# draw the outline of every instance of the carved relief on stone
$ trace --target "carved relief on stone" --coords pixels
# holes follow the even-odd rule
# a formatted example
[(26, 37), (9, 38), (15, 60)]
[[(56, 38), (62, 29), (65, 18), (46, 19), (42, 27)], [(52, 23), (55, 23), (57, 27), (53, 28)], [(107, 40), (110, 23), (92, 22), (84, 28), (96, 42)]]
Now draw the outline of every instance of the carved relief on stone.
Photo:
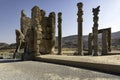
[(14, 59), (16, 55), (16, 53), (19, 53), (21, 46), (25, 41), (25, 38), (22, 32), (21, 31), (16, 29), (15, 31), (16, 35), (16, 48), (15, 52), (13, 56)]

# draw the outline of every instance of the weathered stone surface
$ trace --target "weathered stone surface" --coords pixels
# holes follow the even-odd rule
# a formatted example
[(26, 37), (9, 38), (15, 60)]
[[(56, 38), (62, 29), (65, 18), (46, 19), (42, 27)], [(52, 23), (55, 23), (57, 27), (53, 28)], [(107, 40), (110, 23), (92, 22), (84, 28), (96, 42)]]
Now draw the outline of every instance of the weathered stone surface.
[(83, 45), (82, 32), (82, 27), (83, 17), (82, 19), (83, 12), (82, 7), (83, 9), (83, 4), (82, 3), (78, 3), (77, 5), (78, 9), (78, 14), (77, 12), (78, 18), (77, 20), (78, 24), (78, 55), (84, 55), (83, 52)]
[(61, 55), (62, 53), (62, 13), (60, 11), (58, 14), (58, 55)]
[(24, 36), (22, 32), (16, 29), (15, 31), (16, 35), (16, 40), (17, 46), (15, 52), (19, 52), (21, 45), (24, 41)]
[(89, 33), (88, 40), (88, 54), (91, 55), (92, 55), (93, 45), (93, 34), (91, 33)]
[(108, 31), (108, 51), (111, 52), (111, 44), (112, 42), (111, 39), (112, 41), (111, 36), (111, 28), (109, 28)]
[(13, 58), (15, 58), (17, 53), (19, 53), (21, 46), (25, 41), (25, 38), (22, 32), (21, 31), (16, 29), (15, 31), (16, 35), (16, 49), (13, 55)]
[(21, 13), (21, 18), (20, 23), (21, 27), (21, 31), (24, 35), (25, 37), (27, 32), (27, 31), (30, 27), (30, 25), (31, 19), (28, 17), (26, 15), (24, 10), (22, 10)]
[(104, 30), (103, 29), (102, 38), (102, 54), (104, 55), (108, 53), (108, 46), (107, 39), (108, 35), (107, 37), (108, 32)]
[(34, 52), (34, 36), (33, 32), (34, 34), (34, 29), (33, 29), (30, 27), (27, 31), (25, 38), (25, 44), (24, 53), (29, 54)]
[(40, 52), (40, 46), (42, 38), (42, 30), (40, 22), (41, 22), (41, 15), (39, 7), (36, 6), (32, 8), (32, 14), (31, 18), (32, 16), (31, 21), (32, 21), (31, 24), (32, 29), (33, 28), (34, 41), (34, 45), (33, 48), (34, 46), (34, 51), (33, 51), (35, 55), (39, 54)]
[(54, 24), (56, 23), (55, 20), (55, 13), (53, 12), (51, 12), (47, 18), (45, 15), (45, 11), (43, 10), (41, 10), (41, 14), (42, 18), (41, 23), (42, 27), (41, 25), (42, 29), (42, 40), (40, 50), (41, 53), (46, 54), (54, 53), (55, 43), (55, 38), (56, 40), (55, 35), (55, 31), (56, 33), (55, 29), (56, 25)]
[[(101, 32), (102, 36), (102, 55), (104, 55), (108, 53), (108, 51), (111, 51), (111, 28), (104, 28), (106, 29), (102, 29), (98, 30), (98, 34), (100, 34)], [(93, 43), (93, 37), (92, 33), (90, 33), (88, 39), (88, 52), (89, 54), (92, 53), (94, 52), (91, 50), (95, 49), (92, 47)]]

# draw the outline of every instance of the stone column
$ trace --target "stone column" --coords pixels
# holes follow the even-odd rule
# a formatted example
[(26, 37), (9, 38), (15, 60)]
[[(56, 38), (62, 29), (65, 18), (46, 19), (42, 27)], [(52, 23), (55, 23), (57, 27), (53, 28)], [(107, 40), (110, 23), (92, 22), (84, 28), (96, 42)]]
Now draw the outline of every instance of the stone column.
[(21, 13), (21, 17), (20, 21), (21, 31), (24, 35), (25, 34), (24, 29), (25, 25), (24, 27), (25, 24), (24, 23), (26, 20), (26, 15), (24, 10), (22, 10)]
[(108, 52), (108, 47), (107, 40), (107, 36), (108, 32), (105, 30), (103, 30), (102, 35), (102, 55), (106, 55)]
[(36, 55), (39, 55), (40, 53), (40, 46), (42, 38), (42, 29), (40, 24), (39, 23), (38, 25), (36, 21), (36, 27), (34, 29), (34, 51)]
[(60, 11), (58, 14), (58, 55), (61, 55), (62, 53), (62, 13)]
[(111, 28), (109, 28), (108, 33), (108, 50), (110, 53), (111, 49)]
[(26, 15), (24, 10), (22, 10), (21, 13), (21, 17), (20, 21), (21, 31), (24, 35), (25, 37), (27, 32), (27, 31), (30, 27), (30, 20), (32, 20), (28, 17)]
[(99, 17), (98, 16), (100, 9), (99, 11), (100, 6), (96, 7), (98, 8), (93, 8), (92, 12), (93, 12), (94, 17), (93, 18), (94, 25), (93, 26), (93, 45), (94, 51), (93, 55), (96, 56), (100, 55), (98, 53), (98, 23)]
[(83, 52), (83, 41), (82, 36), (83, 38), (82, 33), (82, 27), (83, 17), (82, 19), (83, 12), (82, 7), (83, 9), (83, 4), (81, 2), (77, 4), (78, 10), (78, 14), (77, 12), (78, 18), (77, 20), (78, 24), (78, 55), (84, 55)]
[(55, 49), (55, 44), (56, 36), (55, 38), (56, 26), (56, 16), (55, 12), (51, 12), (49, 16), (50, 20), (49, 22), (51, 23), (49, 23), (51, 27), (51, 34), (50, 32), (51, 36), (51, 49), (50, 54), (53, 54)]
[(92, 46), (93, 42), (92, 39), (93, 41), (93, 34), (91, 33), (89, 33), (88, 40), (88, 54), (91, 55), (92, 55), (92, 47), (93, 45)]
[(34, 55), (40, 54), (40, 53), (39, 49), (40, 51), (40, 46), (42, 38), (42, 30), (40, 22), (41, 22), (41, 15), (39, 7), (36, 6), (32, 8), (32, 23), (33, 35), (33, 39), (34, 37), (33, 41), (34, 39), (33, 46), (33, 51)]

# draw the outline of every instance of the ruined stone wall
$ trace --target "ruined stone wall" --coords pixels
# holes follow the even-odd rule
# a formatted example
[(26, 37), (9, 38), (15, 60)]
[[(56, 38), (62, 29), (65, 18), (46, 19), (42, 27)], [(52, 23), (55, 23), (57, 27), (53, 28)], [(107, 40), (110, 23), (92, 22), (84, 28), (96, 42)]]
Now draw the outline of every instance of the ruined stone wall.
[(21, 20), (20, 21), (21, 31), (25, 36), (29, 27), (30, 28), (31, 19), (28, 17), (26, 15), (23, 9), (21, 12)]
[[(45, 52), (45, 54), (54, 53), (55, 43), (55, 13), (53, 12), (49, 14), (49, 17), (46, 17), (45, 14), (42, 14), (42, 18), (41, 22), (43, 33), (42, 37), (42, 41), (40, 49), (40, 52), (44, 54)], [(45, 13), (44, 11), (43, 13)]]
[[(111, 51), (111, 28), (104, 28), (106, 29), (102, 29), (98, 30), (98, 34), (101, 33), (102, 33), (102, 55), (104, 55), (109, 54), (107, 53)], [(93, 36), (94, 38), (93, 33), (90, 33), (88, 39), (88, 54), (92, 54), (94, 52), (91, 50), (95, 49), (93, 47)]]
[(53, 12), (50, 13), (48, 17), (45, 16), (45, 12), (44, 10), (40, 10), (39, 7), (35, 6), (36, 7), (33, 7), (31, 11), (32, 11), (31, 14), (31, 18), (28, 18), (23, 10), (21, 12), (21, 30), (22, 32), (25, 36), (25, 42), (26, 40), (25, 47), (25, 53), (37, 53), (39, 52), (43, 54), (47, 54), (54, 53), (55, 43), (55, 31), (56, 33), (55, 28), (56, 27), (55, 24), (56, 26), (55, 21), (56, 23), (55, 18), (55, 13)]

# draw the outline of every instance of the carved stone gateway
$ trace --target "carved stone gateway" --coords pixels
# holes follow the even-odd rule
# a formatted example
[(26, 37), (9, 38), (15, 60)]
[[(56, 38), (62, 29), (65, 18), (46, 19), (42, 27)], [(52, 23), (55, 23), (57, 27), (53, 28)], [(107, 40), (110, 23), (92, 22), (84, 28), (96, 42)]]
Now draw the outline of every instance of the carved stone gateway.
[(104, 55), (109, 54), (107, 53), (111, 51), (111, 28), (105, 28), (107, 29), (103, 29), (99, 30), (99, 33), (102, 33), (102, 54)]
[(83, 52), (83, 45), (82, 32), (82, 26), (83, 18), (82, 17), (83, 13), (82, 8), (83, 8), (83, 4), (82, 3), (78, 3), (77, 5), (78, 9), (78, 14), (77, 12), (78, 18), (77, 20), (78, 24), (78, 55), (84, 55)]
[[(102, 49), (101, 54), (104, 55), (109, 54), (107, 53), (111, 51), (111, 28), (104, 28), (106, 29), (102, 29), (98, 30), (98, 34), (100, 34), (101, 32), (102, 36), (101, 34), (102, 38), (102, 47), (101, 45)], [(88, 54), (92, 55), (94, 49), (93, 46), (94, 46), (93, 43), (93, 39), (94, 35), (93, 37), (92, 33), (90, 33), (88, 39)]]
[(107, 31), (104, 30), (102, 34), (102, 54), (107, 54), (108, 52), (108, 46), (107, 43), (108, 45), (107, 40)]
[(55, 18), (56, 16), (54, 12), (51, 12), (47, 18), (45, 15), (45, 11), (40, 9), (38, 6), (34, 6), (31, 11), (31, 18), (27, 17), (23, 9), (21, 12), (21, 32), (24, 34), (25, 38), (25, 42), (24, 51), (23, 58), (26, 59), (33, 59), (34, 57), (35, 56), (39, 54), (50, 54), (54, 53), (55, 43), (55, 34), (56, 30), (55, 32), (56, 23), (55, 25), (56, 21)]

